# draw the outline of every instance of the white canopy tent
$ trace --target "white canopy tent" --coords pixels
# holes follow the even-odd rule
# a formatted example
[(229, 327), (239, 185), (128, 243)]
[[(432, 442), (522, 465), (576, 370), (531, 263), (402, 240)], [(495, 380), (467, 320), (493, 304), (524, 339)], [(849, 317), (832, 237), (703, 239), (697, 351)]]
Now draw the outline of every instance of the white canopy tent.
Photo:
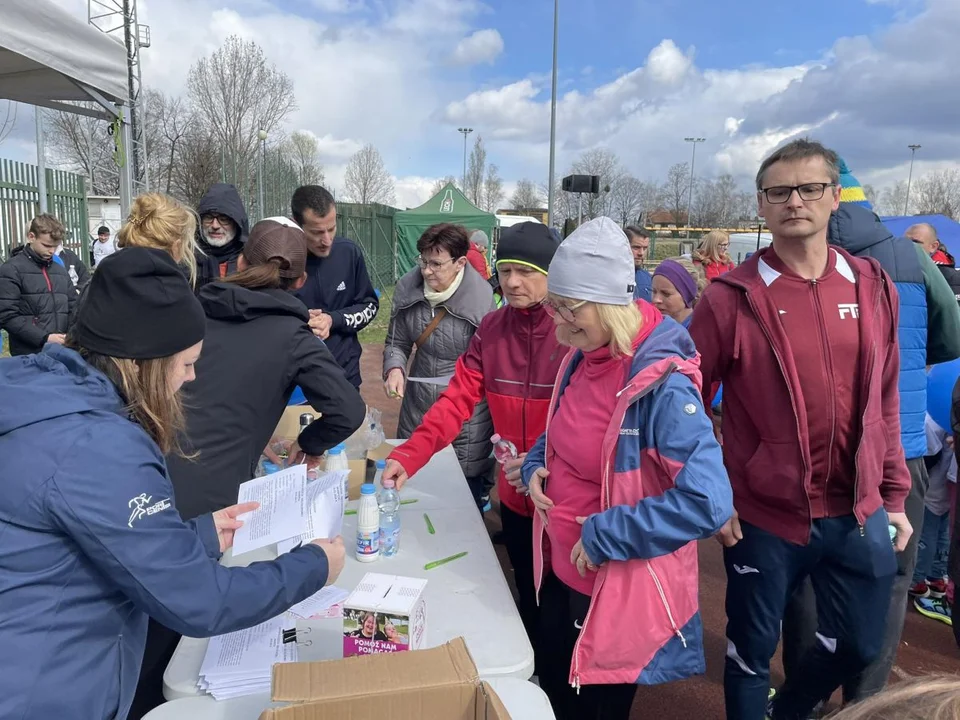
[[(127, 156), (133, 153), (128, 111), (123, 107), (128, 103), (127, 54), (125, 47), (110, 36), (72, 15), (49, 0), (3, 0), (0, 27), (0, 98), (109, 120), (121, 119), (121, 147)], [(125, 161), (119, 166), (121, 209), (124, 214), (128, 211), (132, 193), (131, 163)], [(65, 104), (70, 101), (92, 101), (100, 107), (91, 108)], [(45, 192), (41, 183), (41, 196)]]

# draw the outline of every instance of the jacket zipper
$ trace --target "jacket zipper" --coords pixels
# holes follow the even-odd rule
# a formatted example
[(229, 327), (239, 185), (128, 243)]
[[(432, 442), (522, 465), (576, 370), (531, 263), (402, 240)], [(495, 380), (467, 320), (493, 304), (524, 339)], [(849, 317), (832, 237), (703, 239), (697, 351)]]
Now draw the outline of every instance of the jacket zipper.
[[(762, 315), (751, 298), (746, 294), (747, 300), (774, 354), (788, 390), (794, 415), (798, 436), (802, 440), (802, 430), (797, 409), (797, 400), (785, 369), (781, 353), (774, 343), (768, 328), (760, 319)], [(808, 520), (812, 523), (812, 506), (806, 486), (804, 481), (804, 493), (807, 501), (808, 511)], [(804, 478), (806, 478), (808, 470), (803, 454), (801, 441), (801, 460)]]
[[(676, 370), (677, 366), (674, 362), (662, 375), (632, 395), (628, 396), (622, 413), (618, 414), (617, 421), (618, 429), (622, 424), (627, 410), (631, 405), (657, 388)], [(573, 650), (573, 681), (572, 685), (579, 695), (580, 688), (579, 671), (579, 648), (594, 607), (592, 598), (589, 607)], [(672, 613), (659, 580), (648, 561), (646, 565), (656, 585), (673, 630), (686, 648), (686, 641), (673, 619)], [(601, 512), (610, 507), (609, 486), (610, 468), (616, 460), (612, 459), (605, 463), (601, 483), (602, 497)], [(598, 577), (599, 585), (594, 588), (593, 598), (597, 597), (602, 587), (602, 581)], [(624, 393), (630, 386), (629, 385), (619, 392), (618, 396)], [(541, 560), (541, 576), (543, 564)]]
[(42, 267), (41, 269), (45, 279), (48, 288), (48, 292), (54, 295), (52, 285), (49, 276), (45, 267)]
[[(824, 480), (822, 503), (826, 507), (829, 482), (832, 474), (832, 455), (835, 442), (836, 432), (837, 404), (836, 398), (837, 394), (836, 389), (828, 386), (828, 390), (831, 414), (831, 433), (828, 445), (828, 463)], [(834, 376), (832, 364), (828, 352), (829, 342), (823, 317), (823, 308), (822, 299), (819, 292), (819, 281), (815, 278), (810, 281), (813, 288), (815, 301), (819, 310), (817, 321), (822, 345), (822, 359), (825, 366), (829, 363), (826, 374), (829, 382)]]
[[(854, 514), (858, 522), (861, 537), (865, 537), (865, 518), (861, 517), (857, 509), (859, 501), (860, 463), (860, 456), (862, 449), (862, 436), (867, 403), (869, 402), (869, 380), (876, 362), (876, 352), (877, 348), (876, 333), (874, 335), (868, 365), (868, 371), (861, 379), (861, 384), (867, 383), (867, 392), (863, 393), (861, 387), (861, 393), (867, 397), (864, 401), (864, 410), (861, 416), (861, 439), (855, 457)], [(879, 303), (885, 281), (881, 278), (874, 302), (875, 309)]]

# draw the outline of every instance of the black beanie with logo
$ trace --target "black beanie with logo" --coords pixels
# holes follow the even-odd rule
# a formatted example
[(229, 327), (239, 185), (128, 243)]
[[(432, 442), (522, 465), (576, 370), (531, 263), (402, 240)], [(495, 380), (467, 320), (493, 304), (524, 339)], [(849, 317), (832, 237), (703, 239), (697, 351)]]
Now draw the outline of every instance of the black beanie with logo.
[(162, 358), (174, 355), (200, 342), (204, 336), (206, 320), (202, 307), (180, 268), (166, 251), (129, 246), (103, 259), (96, 269), (80, 305), (75, 325), (70, 334), (79, 347), (109, 357), (140, 360)]
[(528, 221), (502, 229), (496, 250), (497, 266), (501, 263), (517, 263), (529, 266), (547, 275), (549, 265), (560, 243), (559, 236), (547, 226), (541, 223)]

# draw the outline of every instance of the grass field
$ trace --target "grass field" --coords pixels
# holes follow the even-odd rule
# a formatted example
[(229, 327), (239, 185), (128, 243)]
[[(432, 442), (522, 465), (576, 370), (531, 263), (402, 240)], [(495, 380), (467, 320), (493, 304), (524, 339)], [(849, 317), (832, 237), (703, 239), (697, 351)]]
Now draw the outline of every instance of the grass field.
[(384, 343), (390, 318), (392, 303), (393, 287), (389, 287), (381, 291), (379, 308), (379, 312), (373, 322), (371, 323), (359, 333), (359, 339), (362, 344), (375, 343)]

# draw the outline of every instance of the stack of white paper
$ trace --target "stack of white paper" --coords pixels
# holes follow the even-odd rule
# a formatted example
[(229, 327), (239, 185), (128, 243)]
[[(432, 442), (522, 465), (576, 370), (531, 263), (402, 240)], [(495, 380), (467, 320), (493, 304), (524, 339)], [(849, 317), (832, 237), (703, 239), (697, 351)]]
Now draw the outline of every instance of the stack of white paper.
[(297, 662), (297, 642), (283, 644), (282, 639), (284, 624), (283, 615), (255, 627), (211, 638), (200, 671), (199, 688), (219, 700), (248, 695), (270, 692), (272, 666), (276, 663)]
[(232, 555), (236, 556), (277, 543), (279, 554), (287, 551), (302, 541), (307, 542), (317, 538), (331, 538), (341, 534), (345, 502), (345, 481), (350, 471), (333, 471), (321, 474), (315, 482), (306, 482), (306, 465), (298, 465), (240, 484), (238, 502), (259, 501), (260, 508), (239, 517), (245, 523), (235, 532)]
[(332, 606), (340, 604), (349, 596), (349, 591), (333, 586), (328, 586), (289, 609), (290, 613), (304, 619), (308, 619), (315, 616), (323, 616)]

